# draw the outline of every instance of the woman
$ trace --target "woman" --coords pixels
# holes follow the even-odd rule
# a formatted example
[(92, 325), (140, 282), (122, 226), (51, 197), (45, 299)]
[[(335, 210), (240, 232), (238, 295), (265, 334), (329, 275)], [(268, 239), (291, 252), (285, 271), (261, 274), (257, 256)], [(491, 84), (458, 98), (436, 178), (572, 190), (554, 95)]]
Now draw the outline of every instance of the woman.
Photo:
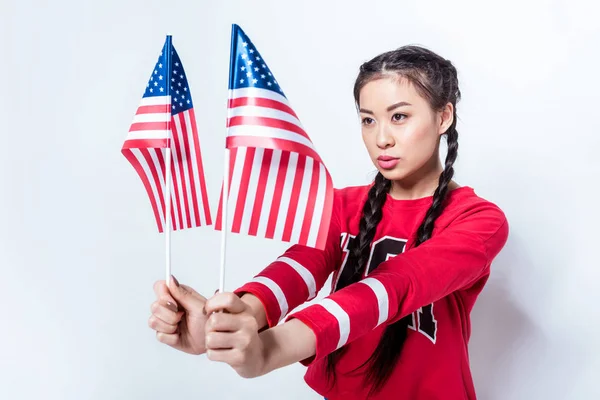
[[(458, 145), (456, 105), (460, 98), (457, 73), (451, 62), (422, 47), (407, 46), (380, 55), (362, 65), (353, 92), (361, 116), (363, 141), (378, 172), (373, 184), (336, 190), (328, 241), (325, 251), (295, 245), (251, 281), (233, 293), (221, 293), (208, 300), (175, 280), (170, 293), (163, 280), (155, 285), (157, 296), (149, 323), (160, 341), (193, 355), (205, 352), (210, 360), (228, 363), (243, 377), (256, 377), (298, 361), (309, 367), (304, 380), (316, 391), (328, 399), (476, 399), (469, 363), (470, 311), (489, 277), (491, 263), (507, 241), (508, 225), (504, 214), (496, 205), (476, 195), (471, 187), (461, 187), (452, 180)], [(287, 312), (315, 296), (333, 272), (332, 295), (293, 314)], [(447, 136), (448, 150), (443, 167), (439, 158), (440, 137)]]

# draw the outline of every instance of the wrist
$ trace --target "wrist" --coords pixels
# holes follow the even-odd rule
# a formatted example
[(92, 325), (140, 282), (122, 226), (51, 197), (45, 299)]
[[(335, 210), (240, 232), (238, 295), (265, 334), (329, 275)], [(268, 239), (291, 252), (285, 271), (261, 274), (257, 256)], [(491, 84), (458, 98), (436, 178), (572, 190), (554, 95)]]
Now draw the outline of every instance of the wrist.
[(248, 307), (249, 311), (256, 321), (258, 326), (258, 331), (261, 332), (269, 328), (263, 303), (261, 302), (259, 298), (252, 294), (248, 293), (243, 293), (240, 298)]

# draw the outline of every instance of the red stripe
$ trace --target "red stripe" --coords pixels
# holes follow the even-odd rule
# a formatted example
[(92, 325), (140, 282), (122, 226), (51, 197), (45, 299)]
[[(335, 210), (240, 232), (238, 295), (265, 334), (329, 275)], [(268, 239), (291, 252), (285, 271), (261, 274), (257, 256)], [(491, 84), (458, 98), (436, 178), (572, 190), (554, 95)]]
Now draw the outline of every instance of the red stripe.
[[(157, 190), (157, 194), (160, 200), (160, 205), (163, 212), (163, 217), (165, 214), (165, 205), (163, 191), (160, 182), (159, 176), (155, 166), (154, 162), (151, 157), (148, 149), (139, 149), (146, 162), (149, 168)], [(163, 227), (161, 222), (161, 227), (159, 228), (159, 232), (163, 232)]]
[(240, 233), (240, 229), (245, 209), (246, 198), (248, 193), (250, 177), (252, 172), (254, 159), (256, 151), (256, 148), (247, 148), (245, 156), (241, 179), (237, 184), (239, 188), (238, 193), (237, 201), (235, 208), (231, 232)]
[(166, 104), (151, 105), (147, 105), (139, 106), (137, 110), (136, 115), (146, 114), (161, 113), (170, 113), (170, 106), (167, 102)]
[(229, 108), (232, 108), (246, 106), (255, 106), (274, 109), (280, 111), (285, 112), (292, 115), (298, 119), (297, 115), (295, 113), (292, 108), (285, 104), (275, 100), (265, 98), (255, 97), (239, 97), (241, 98), (229, 99)]
[(186, 227), (189, 228), (191, 227), (191, 221), (190, 212), (187, 195), (188, 192), (184, 172), (184, 165), (182, 161), (182, 154), (180, 146), (180, 134), (177, 130), (177, 126), (172, 119), (172, 132), (174, 148), (177, 155), (177, 164), (179, 171), (179, 176), (181, 181), (182, 191), (179, 201), (179, 209), (184, 208), (185, 212), (185, 220), (182, 228)]
[(266, 229), (266, 233), (265, 237), (272, 239), (274, 238), (274, 232), (276, 227), (279, 210), (287, 172), (290, 156), (290, 152), (283, 152), (280, 160), (272, 202), (268, 221)]
[(321, 250), (325, 248), (326, 244), (329, 227), (331, 218), (333, 202), (333, 186), (331, 178), (329, 174), (326, 169), (326, 184), (325, 188), (326, 192), (324, 204), (323, 214), (322, 215), (316, 242), (315, 247)]
[(198, 135), (196, 122), (194, 109), (193, 108), (189, 110), (189, 115), (191, 123), (194, 141), (194, 145), (199, 178), (201, 195), (202, 199), (202, 204), (204, 209), (204, 213), (207, 225), (211, 225), (212, 223), (209, 205), (208, 196), (206, 185), (206, 181), (204, 173), (202, 158), (200, 148), (199, 137)]
[[(309, 234), (311, 229), (317, 195), (319, 189), (320, 167), (320, 163), (313, 162), (312, 178), (311, 181), (306, 208), (299, 239), (299, 244), (306, 245), (308, 241)], [(322, 188), (323, 191), (326, 188)]]
[[(229, 166), (229, 171), (228, 198), (230, 192), (232, 176), (236, 158), (237, 156), (237, 148), (233, 148), (235, 149), (230, 149)], [(223, 230), (222, 223), (222, 218), (223, 196), (223, 184), (222, 186), (215, 224), (215, 230)]]
[(280, 150), (284, 152), (293, 152), (310, 157), (322, 163), (320, 156), (316, 152), (316, 151), (309, 147), (299, 143), (283, 139), (278, 139), (263, 137), (233, 136), (229, 136), (226, 140), (226, 144), (227, 148), (242, 147), (257, 147), (269, 149)]
[(179, 119), (182, 129), (182, 135), (184, 144), (185, 152), (186, 153), (184, 158), (186, 161), (188, 171), (188, 175), (192, 198), (194, 212), (195, 222), (195, 226), (201, 226), (198, 205), (198, 200), (196, 191), (195, 176), (193, 169), (192, 162), (193, 162), (192, 155), (190, 149), (188, 127), (185, 120), (185, 113), (179, 113)]
[(167, 138), (163, 138), (161, 139), (129, 139), (124, 142), (123, 149), (140, 148), (167, 148)]
[(296, 213), (297, 213), (300, 194), (302, 188), (303, 178), (306, 162), (306, 156), (299, 156), (295, 171), (295, 175), (288, 210), (284, 229), (282, 237), (282, 240), (288, 242), (291, 240), (291, 236), (294, 225)]
[(141, 180), (146, 190), (148, 196), (150, 200), (156, 222), (159, 232), (162, 232), (162, 223), (155, 199), (153, 191), (147, 176), (138, 159), (135, 157), (130, 149), (123, 149), (122, 153), (134, 168)]
[(250, 225), (248, 234), (255, 236), (257, 235), (258, 228), (263, 205), (264, 197), (273, 155), (273, 150), (269, 149), (264, 149), (261, 169), (257, 187), (256, 197), (254, 203)]
[(239, 126), (260, 126), (281, 129), (296, 133), (302, 136), (310, 141), (310, 139), (306, 132), (300, 127), (290, 122), (274, 118), (251, 116), (234, 116), (229, 119), (227, 125), (228, 127)]
[(130, 127), (129, 132), (135, 131), (156, 130), (167, 130), (168, 128), (168, 122), (164, 121), (166, 122), (147, 122), (133, 123)]
[[(166, 165), (163, 154), (163, 149), (155, 149), (155, 152), (160, 165), (161, 171), (163, 178), (166, 183)], [(170, 187), (169, 190), (171, 197), (171, 211), (170, 209), (171, 217), (171, 230), (177, 230), (178, 228), (175, 217), (175, 213), (173, 205), (173, 201), (174, 201), (172, 192)], [(171, 163), (171, 170), (173, 170), (173, 163)], [(166, 206), (163, 209), (163, 214), (164, 214)], [(171, 178), (173, 178), (173, 171), (171, 174)], [(170, 184), (173, 185), (173, 182)]]

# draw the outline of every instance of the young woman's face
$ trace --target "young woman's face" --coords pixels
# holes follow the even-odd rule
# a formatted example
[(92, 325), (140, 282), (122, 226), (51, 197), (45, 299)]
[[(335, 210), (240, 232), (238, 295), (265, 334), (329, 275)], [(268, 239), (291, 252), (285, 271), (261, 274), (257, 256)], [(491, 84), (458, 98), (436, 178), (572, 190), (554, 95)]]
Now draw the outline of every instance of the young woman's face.
[(434, 112), (426, 100), (419, 95), (411, 82), (406, 79), (391, 76), (371, 81), (360, 90), (359, 103), (363, 139), (369, 154), (374, 164), (384, 177), (390, 180), (402, 180), (426, 168), (437, 168), (437, 163), (439, 139), (452, 122), (452, 109), (441, 112)]

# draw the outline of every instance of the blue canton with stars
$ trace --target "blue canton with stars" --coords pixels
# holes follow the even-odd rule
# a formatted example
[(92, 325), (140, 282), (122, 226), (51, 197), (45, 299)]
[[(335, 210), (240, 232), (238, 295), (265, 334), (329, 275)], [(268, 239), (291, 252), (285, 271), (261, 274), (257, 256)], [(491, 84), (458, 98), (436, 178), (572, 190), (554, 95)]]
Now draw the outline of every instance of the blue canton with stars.
[(267, 64), (249, 38), (237, 24), (233, 24), (232, 35), (230, 78), (229, 89), (238, 89), (250, 87), (254, 87), (273, 91), (285, 97), (283, 92)]
[[(172, 43), (170, 35), (166, 40), (154, 70), (149, 80), (143, 98), (150, 97), (171, 95), (171, 107), (173, 115), (187, 110), (193, 107), (192, 99), (187, 79), (180, 59)], [(171, 67), (167, 69), (169, 60)], [(166, 77), (169, 73), (170, 78)]]

